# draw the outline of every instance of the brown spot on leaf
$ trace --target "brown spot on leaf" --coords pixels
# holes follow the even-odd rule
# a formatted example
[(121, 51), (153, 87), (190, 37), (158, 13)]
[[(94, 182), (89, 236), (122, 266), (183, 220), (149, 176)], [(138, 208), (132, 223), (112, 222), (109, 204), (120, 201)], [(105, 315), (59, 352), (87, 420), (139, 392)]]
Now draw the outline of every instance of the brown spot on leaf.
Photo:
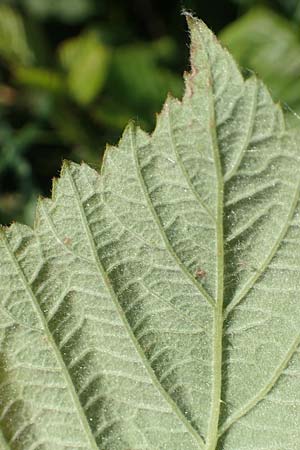
[(195, 277), (198, 278), (202, 279), (206, 277), (207, 273), (204, 269), (200, 268), (198, 268), (195, 273)]
[(71, 239), (72, 238), (66, 237), (63, 239), (63, 243), (67, 246), (70, 246), (72, 242)]

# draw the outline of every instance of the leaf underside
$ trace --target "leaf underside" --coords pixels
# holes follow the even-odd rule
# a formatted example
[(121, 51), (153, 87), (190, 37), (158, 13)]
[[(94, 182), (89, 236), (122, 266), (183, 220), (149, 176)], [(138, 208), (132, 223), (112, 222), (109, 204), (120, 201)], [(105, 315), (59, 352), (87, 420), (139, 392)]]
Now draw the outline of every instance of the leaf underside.
[(118, 147), (107, 149), (101, 175), (83, 164), (64, 163), (60, 179), (54, 182), (52, 200), (44, 199), (39, 202), (34, 230), (17, 223), (0, 232), (0, 448), (4, 450), (197, 450), (288, 450), (300, 448), (300, 326), (299, 275), (300, 263), (299, 148), (293, 131), (287, 131), (280, 106), (274, 104), (263, 84), (253, 76), (245, 81), (231, 57), (202, 22), (188, 16), (191, 39), (191, 72), (185, 75), (186, 88), (183, 101), (168, 97), (151, 137), (131, 123), (126, 129)]

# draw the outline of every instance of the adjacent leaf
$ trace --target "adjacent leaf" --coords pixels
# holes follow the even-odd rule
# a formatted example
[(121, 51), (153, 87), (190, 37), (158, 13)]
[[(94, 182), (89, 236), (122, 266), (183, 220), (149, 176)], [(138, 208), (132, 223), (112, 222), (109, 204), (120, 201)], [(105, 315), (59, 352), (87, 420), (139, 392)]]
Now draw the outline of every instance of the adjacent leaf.
[[(280, 7), (281, 11), (291, 19), (295, 21), (295, 22), (299, 22), (300, 18), (300, 1), (298, 0), (277, 0), (273, 6), (278, 7)], [(259, 5), (266, 3), (268, 3), (260, 0), (232, 0), (236, 3), (241, 5), (242, 7), (247, 8)]]
[(7, 5), (3, 4), (0, 7), (0, 57), (5, 58), (10, 63), (14, 64), (18, 63), (25, 64), (29, 64), (33, 62), (35, 58), (29, 44), (25, 28), (25, 25), (21, 16), (12, 8)]
[(242, 66), (256, 71), (268, 85), (277, 99), (284, 101), (298, 113), (300, 113), (300, 43), (298, 30), (292, 26), (290, 22), (266, 8), (255, 8), (232, 24), (225, 28), (219, 36), (223, 43), (227, 45), (229, 49), (237, 59)]
[(112, 450), (222, 450), (290, 450), (300, 446), (300, 352), (299, 252), (300, 248), (299, 182), (300, 178), (299, 144), (292, 131), (287, 132), (280, 107), (274, 105), (266, 88), (254, 77), (244, 81), (232, 59), (201, 21), (188, 17), (191, 34), (191, 72), (185, 75), (186, 89), (182, 103), (169, 96), (151, 137), (131, 124), (126, 130), (118, 148), (108, 148), (101, 175), (87, 166), (65, 163), (59, 180), (54, 183), (52, 200), (40, 200), (34, 230), (16, 223), (1, 232), (0, 308), (0, 443), (7, 450), (33, 450), (91, 449)]
[(92, 31), (88, 31), (78, 36), (66, 41), (60, 46), (59, 55), (62, 64), (68, 73), (68, 86), (73, 97), (81, 104), (87, 104), (91, 102), (99, 92), (103, 86), (107, 74), (109, 59), (109, 53), (106, 47), (100, 41), (96, 33)]
[(14, 75), (18, 82), (24, 85), (32, 87), (37, 89), (41, 89), (55, 93), (59, 93), (64, 91), (65, 86), (62, 78), (60, 74), (54, 71), (41, 67), (22, 67), (20, 66), (15, 69)]
[(92, 0), (66, 0), (62, 1), (58, 0), (19, 0), (19, 4), (20, 3), (30, 12), (38, 17), (46, 19), (53, 17), (56, 17), (67, 22), (76, 22), (81, 21), (86, 18), (90, 16), (94, 8)]
[(164, 100), (166, 94), (171, 91), (174, 95), (180, 93), (182, 90), (181, 80), (165, 66), (164, 68), (164, 63), (176, 60), (175, 42), (168, 38), (162, 38), (152, 43), (141, 43), (130, 45), (124, 45), (114, 50), (109, 80), (112, 91), (116, 91), (121, 98), (125, 98), (127, 102), (133, 104), (135, 110), (142, 105), (146, 109), (153, 110), (149, 106), (161, 105)]

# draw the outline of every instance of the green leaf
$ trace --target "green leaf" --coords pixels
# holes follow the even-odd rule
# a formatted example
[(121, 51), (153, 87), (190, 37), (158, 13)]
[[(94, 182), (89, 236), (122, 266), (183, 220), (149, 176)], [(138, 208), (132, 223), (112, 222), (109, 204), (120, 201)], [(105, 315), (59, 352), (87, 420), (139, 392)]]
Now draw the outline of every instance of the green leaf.
[(88, 31), (76, 37), (66, 41), (59, 47), (59, 55), (62, 66), (66, 69), (68, 86), (71, 94), (80, 104), (89, 104), (96, 96), (102, 88), (106, 78), (109, 62), (109, 51), (101, 42), (96, 32)]
[(90, 16), (94, 9), (92, 0), (63, 0), (65, 1), (57, 0), (19, 0), (20, 3), (31, 13), (42, 19), (47, 19), (53, 17), (58, 18), (66, 22), (74, 22), (81, 21), (85, 19)]
[(263, 4), (267, 3), (275, 9), (280, 9), (281, 13), (286, 15), (289, 18), (296, 22), (300, 21), (300, 0), (277, 0), (274, 2), (264, 2), (264, 0), (232, 0), (233, 2), (238, 4), (244, 9)]
[(152, 136), (131, 125), (127, 128), (118, 147), (107, 149), (101, 175), (84, 164), (64, 163), (60, 179), (54, 182), (52, 199), (39, 202), (34, 230), (16, 223), (0, 233), (0, 271), (0, 441), (6, 450), (62, 450), (67, 448), (97, 450), (196, 450), (295, 449), (300, 447), (300, 363), (299, 350), (300, 334), (299, 271), (300, 267), (299, 143), (293, 131), (287, 131), (281, 109), (273, 103), (264, 85), (254, 77), (244, 80), (231, 57), (202, 22), (188, 16), (191, 35), (191, 72), (185, 75), (186, 89), (182, 102), (168, 97)]
[(122, 46), (116, 49), (113, 54), (110, 76), (108, 80), (112, 92), (117, 91), (119, 97), (125, 98), (128, 103), (131, 102), (140, 109), (142, 106), (146, 108), (150, 105), (157, 104), (161, 105), (168, 91), (177, 94), (181, 92), (181, 82), (177, 76), (161, 64), (162, 61), (175, 60), (174, 56), (176, 54), (174, 42), (168, 38), (163, 38), (151, 44), (144, 43)]
[(41, 89), (55, 93), (62, 93), (64, 90), (64, 81), (59, 73), (55, 71), (46, 68), (40, 67), (16, 67), (14, 74), (15, 77), (18, 82), (26, 86), (35, 88), (37, 89)]
[(223, 30), (220, 36), (221, 41), (226, 45), (243, 67), (249, 68), (258, 73), (267, 84), (276, 98), (287, 103), (298, 113), (300, 113), (300, 43), (298, 30), (293, 27), (291, 23), (270, 10), (263, 8), (255, 8), (238, 20)]
[(0, 56), (12, 64), (20, 63), (23, 64), (30, 64), (36, 59), (30, 47), (23, 19), (15, 10), (7, 5), (3, 4), (0, 7)]

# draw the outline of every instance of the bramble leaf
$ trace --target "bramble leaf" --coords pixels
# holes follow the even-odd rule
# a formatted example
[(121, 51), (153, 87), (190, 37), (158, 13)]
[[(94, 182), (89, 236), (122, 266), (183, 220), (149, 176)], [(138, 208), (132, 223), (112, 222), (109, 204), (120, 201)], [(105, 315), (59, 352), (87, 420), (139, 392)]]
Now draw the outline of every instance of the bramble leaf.
[(244, 81), (231, 57), (202, 22), (187, 15), (191, 34), (191, 72), (185, 75), (186, 89), (182, 102), (168, 97), (151, 136), (131, 124), (127, 128), (118, 147), (107, 149), (101, 175), (84, 164), (64, 163), (60, 179), (53, 184), (53, 199), (39, 202), (34, 230), (18, 224), (2, 230), (0, 242), (0, 446), (6, 450), (142, 450), (247, 450), (287, 450), (300, 447), (300, 359), (299, 355), (300, 329), (299, 273), (300, 265), (299, 144), (293, 130), (287, 131), (281, 109), (273, 103), (267, 90), (254, 76)]

